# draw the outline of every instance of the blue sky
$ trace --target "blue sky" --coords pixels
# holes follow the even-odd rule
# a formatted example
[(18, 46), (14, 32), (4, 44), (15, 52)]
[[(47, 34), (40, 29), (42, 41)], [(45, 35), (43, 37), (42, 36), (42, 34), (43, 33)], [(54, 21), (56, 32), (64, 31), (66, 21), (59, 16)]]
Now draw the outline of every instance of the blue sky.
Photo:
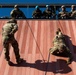
[[(33, 4), (76, 4), (76, 1), (74, 0), (0, 0), (0, 4), (19, 4), (17, 3), (21, 4), (19, 3), (23, 4), (21, 3), (26, 4), (30, 4), (28, 3)], [(13, 8), (0, 8), (0, 17), (3, 16), (8, 16), (9, 18), (10, 14), (10, 13)], [(34, 9), (33, 7), (33, 9), (27, 8), (20, 8), (24, 13), (26, 16), (27, 17), (29, 18), (32, 17), (32, 13)]]

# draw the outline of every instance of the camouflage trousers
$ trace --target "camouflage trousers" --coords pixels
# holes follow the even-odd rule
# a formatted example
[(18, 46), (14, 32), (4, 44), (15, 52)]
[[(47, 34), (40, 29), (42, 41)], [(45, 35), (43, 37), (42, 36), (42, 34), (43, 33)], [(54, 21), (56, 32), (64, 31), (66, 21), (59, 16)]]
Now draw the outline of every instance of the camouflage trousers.
[[(68, 47), (64, 44), (60, 45), (61, 44), (58, 44), (56, 45), (50, 49), (51, 54), (55, 54), (54, 55), (62, 53), (65, 55), (66, 55), (70, 58), (68, 59), (72, 58), (72, 55)], [(62, 50), (61, 48), (62, 45)]]
[(11, 44), (14, 50), (15, 55), (16, 59), (17, 62), (20, 58), (19, 50), (18, 45), (18, 43), (14, 37), (15, 36), (4, 36), (2, 37), (3, 39), (3, 47), (5, 54), (5, 59), (8, 61), (10, 61), (9, 50), (9, 44)]

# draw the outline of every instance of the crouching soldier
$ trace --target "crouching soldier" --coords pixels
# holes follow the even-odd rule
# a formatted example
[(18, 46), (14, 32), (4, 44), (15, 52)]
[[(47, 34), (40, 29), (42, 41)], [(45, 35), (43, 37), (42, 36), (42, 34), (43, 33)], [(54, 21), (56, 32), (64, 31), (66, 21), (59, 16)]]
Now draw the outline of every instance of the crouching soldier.
[(10, 60), (9, 51), (9, 44), (11, 44), (14, 50), (15, 56), (16, 56), (16, 60), (17, 64), (20, 64), (21, 63), (23, 59), (20, 58), (19, 50), (18, 46), (18, 42), (16, 40), (14, 36), (15, 32), (18, 30), (17, 21), (14, 19), (9, 20), (3, 27), (2, 30), (2, 34), (3, 46), (5, 54), (5, 58), (8, 62), (8, 64), (10, 64)]
[(62, 33), (60, 29), (58, 27), (57, 33), (56, 31), (56, 35), (53, 41), (54, 46), (50, 49), (50, 53), (55, 55), (63, 53), (63, 54), (68, 56), (67, 64), (70, 64), (72, 60), (72, 55), (68, 47), (66, 46), (65, 41), (65, 37)]

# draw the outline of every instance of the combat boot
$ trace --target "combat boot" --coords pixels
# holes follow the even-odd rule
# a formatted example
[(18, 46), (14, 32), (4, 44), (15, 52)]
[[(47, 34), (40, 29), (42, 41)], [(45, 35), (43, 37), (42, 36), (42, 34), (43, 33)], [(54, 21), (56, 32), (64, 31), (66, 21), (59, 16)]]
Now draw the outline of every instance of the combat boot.
[(22, 60), (24, 59), (20, 58), (16, 60), (17, 64), (20, 64), (24, 61)]
[(12, 63), (14, 62), (9, 61), (8, 60), (8, 65), (11, 66), (15, 65)]
[(5, 58), (7, 59), (6, 60), (8, 64), (9, 66), (10, 64), (10, 59)]
[(71, 65), (72, 59), (72, 58), (69, 58), (67, 61), (68, 66), (70, 63)]

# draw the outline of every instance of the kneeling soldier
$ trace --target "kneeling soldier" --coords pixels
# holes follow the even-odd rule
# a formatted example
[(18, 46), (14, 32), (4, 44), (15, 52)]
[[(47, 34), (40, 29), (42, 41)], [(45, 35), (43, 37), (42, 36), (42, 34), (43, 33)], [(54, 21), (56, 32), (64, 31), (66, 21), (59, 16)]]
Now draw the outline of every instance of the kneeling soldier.
[(56, 33), (56, 36), (53, 41), (54, 46), (50, 49), (51, 54), (57, 55), (56, 54), (64, 53), (64, 55), (67, 55), (69, 59), (68, 58), (67, 64), (70, 64), (72, 60), (72, 55), (69, 49), (66, 45), (65, 42), (65, 38), (60, 29), (58, 29)]

